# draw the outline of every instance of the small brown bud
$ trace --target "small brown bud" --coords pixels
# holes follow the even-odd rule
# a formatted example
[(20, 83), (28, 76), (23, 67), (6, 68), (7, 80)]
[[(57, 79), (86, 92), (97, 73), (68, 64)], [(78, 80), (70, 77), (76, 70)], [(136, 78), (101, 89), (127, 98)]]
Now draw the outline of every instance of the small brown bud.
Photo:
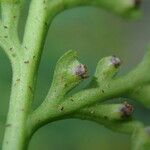
[(112, 56), (111, 63), (116, 67), (114, 68), (118, 68), (121, 64), (121, 61), (118, 57), (114, 56)]
[(87, 67), (86, 66), (86, 65), (81, 64), (77, 66), (75, 70), (76, 75), (80, 76), (83, 80), (84, 79), (88, 77), (87, 73), (88, 71)]
[(132, 114), (134, 109), (132, 105), (131, 105), (126, 102), (125, 101), (124, 105), (121, 110), (122, 116), (123, 117), (130, 117)]

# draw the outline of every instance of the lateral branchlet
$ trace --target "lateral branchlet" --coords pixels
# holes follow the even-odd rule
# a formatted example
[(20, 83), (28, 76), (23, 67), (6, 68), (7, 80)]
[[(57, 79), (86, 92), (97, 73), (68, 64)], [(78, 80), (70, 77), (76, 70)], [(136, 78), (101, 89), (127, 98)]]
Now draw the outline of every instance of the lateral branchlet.
[(105, 57), (103, 58), (98, 62), (96, 70), (93, 81), (92, 81), (91, 85), (93, 84), (100, 85), (105, 81), (107, 81), (111, 79), (116, 75), (119, 70), (121, 64), (121, 60), (118, 57), (114, 56), (108, 56), (110, 57)]
[(87, 78), (87, 69), (86, 65), (81, 64), (77, 59), (77, 55), (75, 51), (68, 51), (61, 57), (57, 63), (54, 74), (53, 81), (51, 89), (54, 91), (57, 91), (57, 93), (61, 93), (61, 95), (64, 95), (69, 91), (80, 83), (83, 79)]
[(88, 117), (86, 118), (91, 118), (98, 121), (98, 122), (109, 121), (121, 121), (131, 116), (133, 112), (133, 106), (129, 104), (125, 103), (126, 104), (99, 104), (86, 108), (85, 108), (81, 110), (77, 113), (77, 116), (81, 116), (81, 117), (83, 116), (84, 118)]

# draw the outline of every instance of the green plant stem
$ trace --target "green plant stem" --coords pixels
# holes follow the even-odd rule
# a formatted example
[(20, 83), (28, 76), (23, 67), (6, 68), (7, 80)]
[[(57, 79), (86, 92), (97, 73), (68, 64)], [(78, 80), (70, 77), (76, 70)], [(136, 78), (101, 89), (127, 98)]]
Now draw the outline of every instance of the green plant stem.
[(14, 72), (13, 77), (12, 88), (10, 102), (8, 116), (5, 133), (3, 145), (3, 150), (10, 150), (14, 149), (15, 150), (19, 150), (24, 149), (24, 146), (25, 148), (27, 137), (26, 139), (27, 130), (26, 125), (27, 117), (29, 113), (31, 110), (31, 106), (33, 98), (34, 93), (35, 77), (36, 79), (35, 69), (32, 70), (31, 67), (30, 63), (27, 64), (27, 63), (23, 61), (23, 58), (21, 63), (20, 61), (20, 64), (16, 64), (14, 69), (13, 72)]
[(40, 60), (46, 36), (48, 28), (48, 22), (47, 24), (48, 16), (48, 10), (47, 6), (48, 0), (32, 0), (30, 5), (29, 12), (26, 24), (24, 36), (23, 41), (23, 46), (27, 52), (26, 53), (26, 59), (32, 58), (33, 57), (38, 60)]
[(17, 60), (15, 59), (20, 59), (20, 55), (22, 54), (22, 50), (20, 44), (20, 42), (18, 34), (18, 25), (21, 9), (21, 5), (22, 7), (23, 0), (19, 0), (12, 1), (14, 0), (3, 1), (3, 0), (0, 2), (1, 8), (1, 14), (0, 29), (1, 34), (0, 39), (0, 44), (4, 51), (5, 51), (9, 58), (11, 63), (12, 63)]
[[(116, 129), (117, 126), (122, 125), (120, 131), (130, 130), (129, 132), (133, 131), (133, 125), (140, 125), (137, 122), (127, 123), (127, 127), (125, 122), (115, 123), (107, 123), (97, 119), (93, 119), (93, 117), (86, 108), (99, 102), (120, 96), (129, 95), (134, 88), (138, 86), (142, 86), (150, 82), (149, 72), (150, 60), (150, 51), (148, 51), (147, 55), (140, 65), (127, 75), (116, 79), (111, 79), (101, 84), (99, 83), (97, 87), (90, 87), (67, 98), (65, 94), (79, 82), (75, 75), (67, 80), (62, 81), (67, 84), (71, 82), (73, 84), (63, 89), (61, 88), (66, 85), (61, 85), (57, 88), (56, 84), (63, 80), (59, 77), (59, 71), (55, 73), (58, 77), (56, 77), (56, 81), (53, 86), (45, 100), (35, 111), (31, 112), (31, 107), (34, 96), (34, 90), (39, 62), (40, 61), (48, 28), (54, 17), (62, 11), (73, 7), (85, 5), (91, 5), (100, 7), (122, 16), (135, 17), (139, 16), (138, 8), (135, 0), (116, 0), (112, 1), (108, 0), (39, 0), (32, 0), (30, 6), (24, 33), (22, 46), (18, 36), (18, 23), (22, 5), (24, 0), (1, 0), (1, 5), (2, 17), (0, 23), (0, 30), (1, 34), (0, 39), (0, 43), (3, 48), (10, 59), (12, 64), (13, 71), (12, 88), (9, 109), (3, 145), (3, 150), (20, 150), (25, 149), (32, 134), (40, 127), (50, 122), (71, 117), (92, 120), (103, 124), (111, 128)], [(60, 69), (66, 75), (70, 76), (74, 73), (71, 67), (67, 70), (62, 70), (63, 63)], [(80, 64), (81, 69), (78, 73), (83, 75), (82, 72), (86, 68)], [(111, 114), (110, 118), (118, 118), (118, 113)], [(97, 111), (98, 115), (102, 115), (104, 111)], [(79, 63), (76, 62), (74, 67), (79, 67)], [(61, 91), (61, 93), (56, 93), (57, 90)], [(86, 118), (83, 114), (86, 114)]]
[(132, 133), (136, 130), (141, 129), (139, 128), (144, 128), (144, 125), (140, 122), (135, 120), (131, 120), (130, 118), (130, 120), (118, 121), (109, 121), (105, 119), (100, 119), (91, 117), (90, 115), (86, 114), (86, 116), (84, 116), (81, 114), (79, 113), (81, 112), (78, 112), (70, 116), (70, 118), (74, 118), (83, 120), (87, 120), (95, 122), (104, 126), (109, 129), (111, 129), (111, 130), (116, 132), (128, 134), (132, 135)]
[(140, 86), (132, 91), (129, 95), (129, 99), (130, 98), (134, 100), (138, 101), (145, 106), (145, 107), (150, 108), (150, 91), (149, 93), (150, 89), (150, 84), (144, 86)]
[(50, 3), (50, 17), (52, 17), (56, 16), (56, 15), (64, 10), (79, 6), (94, 6), (103, 8), (116, 14), (124, 17), (135, 18), (139, 16), (139, 11), (137, 6), (135, 0), (128, 0), (124, 1), (120, 0), (112, 0), (114, 1), (106, 0), (74, 0), (52, 0)]
[[(129, 94), (133, 89), (139, 86), (141, 86), (150, 81), (149, 73), (150, 71), (149, 67), (150, 65), (149, 53), (149, 49), (148, 51), (142, 62), (132, 71), (126, 75), (121, 77), (119, 77), (116, 79), (109, 80), (108, 82), (105, 82), (98, 87), (94, 88), (89, 88), (75, 94), (69, 97), (64, 99), (59, 105), (51, 103), (54, 99), (58, 99), (57, 98), (49, 99), (52, 97), (49, 96), (45, 99), (43, 103), (30, 115), (28, 124), (29, 126), (29, 130), (31, 134), (35, 131), (40, 127), (49, 122), (56, 121), (54, 120), (63, 117), (61, 116), (67, 115), (85, 107), (93, 104), (97, 102), (102, 102), (102, 101), (121, 96), (125, 96)], [(64, 109), (61, 111), (62, 107)]]

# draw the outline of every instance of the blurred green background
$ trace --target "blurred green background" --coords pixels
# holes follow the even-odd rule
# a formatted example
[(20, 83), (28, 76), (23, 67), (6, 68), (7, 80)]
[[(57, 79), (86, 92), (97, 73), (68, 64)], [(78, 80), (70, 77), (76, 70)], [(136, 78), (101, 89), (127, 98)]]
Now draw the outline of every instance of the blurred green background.
[[(68, 50), (73, 49), (78, 51), (81, 62), (82, 62), (88, 65), (90, 77), (93, 74), (97, 63), (100, 58), (110, 55), (117, 55), (123, 60), (123, 64), (120, 73), (123, 74), (133, 68), (141, 60), (150, 40), (150, 0), (145, 0), (143, 3), (142, 10), (144, 13), (143, 18), (135, 22), (124, 20), (109, 13), (101, 9), (90, 7), (80, 7), (63, 12), (56, 17), (50, 27), (44, 50), (39, 71), (38, 84), (36, 91), (36, 95), (33, 108), (36, 108), (42, 101), (44, 97), (45, 97), (50, 86), (54, 68), (58, 58)], [(41, 128), (33, 137), (28, 150), (101, 150), (128, 150), (130, 147), (130, 136), (112, 132), (102, 126), (92, 122), (72, 119), (73, 120), (66, 120), (53, 123)], [(0, 144), (1, 146), (4, 131), (4, 127), (6, 119), (6, 116), (8, 109), (11, 81), (11, 70), (9, 62), (4, 53), (0, 49)], [(147, 110), (139, 104), (129, 100), (135, 107), (135, 117), (142, 120), (147, 124), (150, 124), (149, 110)], [(26, 19), (27, 6), (22, 16), (22, 20)], [(81, 89), (89, 81), (85, 81), (77, 90)], [(120, 98), (116, 101), (123, 101), (125, 100)], [(25, 22), (21, 22), (22, 27)]]

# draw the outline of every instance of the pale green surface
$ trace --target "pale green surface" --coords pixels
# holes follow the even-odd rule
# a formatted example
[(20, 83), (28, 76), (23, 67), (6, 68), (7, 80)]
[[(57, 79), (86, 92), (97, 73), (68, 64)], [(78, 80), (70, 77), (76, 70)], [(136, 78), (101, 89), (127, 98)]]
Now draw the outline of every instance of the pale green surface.
[[(45, 71), (44, 74), (42, 77), (45, 75)], [(93, 53), (94, 52), (90, 53), (93, 54)], [(97, 31), (97, 30), (96, 29), (96, 31)], [(63, 40), (64, 40), (64, 39), (63, 38)], [(90, 40), (91, 40), (91, 39), (90, 38)], [(76, 45), (76, 44), (75, 43), (75, 45)], [(58, 45), (58, 47), (59, 47), (59, 46)], [(58, 50), (59, 52), (59, 49)], [(84, 52), (83, 53), (84, 55)], [(121, 52), (120, 51), (120, 53), (121, 53)], [(111, 54), (111, 53), (110, 52), (110, 54)], [(56, 61), (56, 60), (55, 59), (55, 61)], [(49, 148), (48, 147), (48, 149), (49, 149)]]

